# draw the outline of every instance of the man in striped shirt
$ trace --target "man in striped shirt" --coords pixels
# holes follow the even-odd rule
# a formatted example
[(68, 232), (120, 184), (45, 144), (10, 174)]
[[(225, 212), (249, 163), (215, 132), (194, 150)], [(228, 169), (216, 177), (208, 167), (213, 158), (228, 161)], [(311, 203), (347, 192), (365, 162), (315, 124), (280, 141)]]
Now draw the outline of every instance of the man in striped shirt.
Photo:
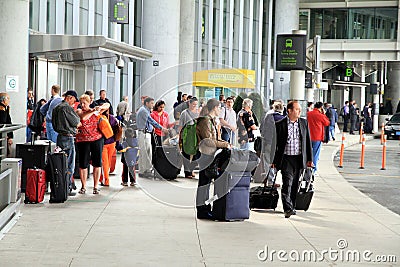
[(284, 210), (285, 218), (289, 218), (292, 215), (296, 215), (295, 206), (299, 178), (302, 170), (308, 167), (312, 167), (312, 149), (310, 135), (307, 120), (300, 118), (301, 110), (300, 104), (296, 101), (292, 101), (288, 103), (287, 108), (288, 113), (287, 117), (276, 123), (276, 134), (277, 138), (275, 155), (271, 167), (275, 167), (282, 172), (282, 202)]

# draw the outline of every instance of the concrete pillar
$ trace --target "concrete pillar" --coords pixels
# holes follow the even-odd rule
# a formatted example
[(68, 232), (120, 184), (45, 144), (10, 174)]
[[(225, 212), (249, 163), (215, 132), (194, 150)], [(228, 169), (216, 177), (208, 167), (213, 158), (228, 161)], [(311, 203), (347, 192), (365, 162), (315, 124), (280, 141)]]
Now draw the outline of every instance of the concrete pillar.
[[(29, 1), (2, 0), (0, 3), (0, 75), (0, 91), (6, 91), (6, 76), (9, 75), (18, 77), (18, 86), (12, 91), (8, 92), (10, 96), (11, 117), (14, 124), (26, 124), (26, 104), (28, 81), (28, 49), (29, 35), (28, 31), (29, 25)], [(25, 142), (25, 129), (21, 129), (14, 132), (14, 144), (17, 143)]]
[(290, 99), (300, 100), (304, 100), (305, 98), (305, 71), (301, 70), (294, 70), (290, 71)]
[[(166, 103), (166, 111), (170, 113), (172, 110), (172, 104), (176, 101), (179, 72), (179, 52), (180, 42), (179, 38), (180, 32), (180, 0), (158, 1), (160, 0), (147, 0), (143, 2), (143, 11), (142, 40), (143, 48), (147, 49), (153, 52), (153, 58), (143, 61), (142, 76), (142, 85), (136, 94), (141, 94), (134, 96), (137, 98), (143, 95), (151, 96), (155, 99), (163, 99)], [(152, 66), (155, 60), (159, 61), (159, 66)]]
[[(275, 1), (275, 41), (277, 34), (291, 34), (293, 30), (298, 30), (299, 16), (299, 0), (287, 0), (283, 1)], [(274, 86), (273, 91), (273, 99), (282, 99), (285, 101), (290, 98), (289, 90), (290, 74), (289, 72), (276, 71), (275, 62), (274, 65), (274, 78), (273, 82)], [(274, 63), (276, 60), (274, 58)]]
[[(372, 95), (373, 99), (372, 100), (375, 107), (376, 108), (372, 111), (374, 114), (372, 118), (373, 122), (373, 130), (374, 132), (378, 132), (379, 128), (379, 94), (374, 94)], [(371, 73), (370, 83), (372, 84), (376, 84), (378, 81), (377, 73), (373, 73), (372, 75)]]
[(396, 110), (398, 104), (400, 100), (400, 85), (399, 87), (400, 81), (400, 63), (394, 62), (389, 62), (388, 65), (388, 83), (386, 87), (385, 88), (384, 97), (385, 101), (384, 104), (386, 105), (387, 100), (390, 100), (393, 108), (393, 113), (397, 111)]
[(179, 91), (194, 95), (193, 87), (192, 85), (194, 66), (193, 62), (194, 60), (194, 48), (195, 26), (195, 1), (185, 0), (181, 0), (180, 7), (180, 27), (179, 50)]

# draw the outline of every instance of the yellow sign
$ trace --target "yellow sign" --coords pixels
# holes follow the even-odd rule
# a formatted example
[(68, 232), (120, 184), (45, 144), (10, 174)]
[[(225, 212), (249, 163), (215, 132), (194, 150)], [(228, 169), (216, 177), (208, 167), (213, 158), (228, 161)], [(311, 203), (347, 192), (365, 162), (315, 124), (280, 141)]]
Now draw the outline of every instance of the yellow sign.
[(208, 81), (212, 82), (221, 83), (242, 83), (243, 81), (243, 75), (241, 74), (233, 74), (215, 73), (209, 73), (208, 76)]
[(246, 69), (214, 69), (212, 70), (206, 70), (195, 72), (193, 74), (193, 85), (201, 87), (213, 87), (236, 88), (242, 88), (255, 89), (255, 71)]

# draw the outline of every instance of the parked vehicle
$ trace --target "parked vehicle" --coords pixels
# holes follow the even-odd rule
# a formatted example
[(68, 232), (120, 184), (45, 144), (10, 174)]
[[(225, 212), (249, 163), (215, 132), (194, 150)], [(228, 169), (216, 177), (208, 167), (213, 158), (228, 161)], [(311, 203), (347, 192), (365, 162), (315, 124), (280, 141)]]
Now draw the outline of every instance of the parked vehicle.
[(385, 134), (387, 135), (388, 139), (392, 138), (395, 139), (399, 139), (400, 137), (400, 113), (395, 113), (389, 120), (388, 118), (386, 119), (387, 121), (385, 125)]

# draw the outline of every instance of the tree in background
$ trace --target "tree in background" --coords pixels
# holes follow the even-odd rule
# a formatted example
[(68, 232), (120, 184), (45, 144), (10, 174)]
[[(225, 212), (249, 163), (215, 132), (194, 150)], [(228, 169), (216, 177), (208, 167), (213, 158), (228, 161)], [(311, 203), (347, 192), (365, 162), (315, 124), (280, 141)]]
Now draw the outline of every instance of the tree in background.
[(237, 114), (242, 108), (242, 104), (244, 99), (247, 98), (247, 94), (245, 92), (241, 92), (236, 98), (236, 99), (232, 108), (233, 108), (233, 109)]
[(262, 103), (262, 99), (259, 93), (252, 93), (247, 97), (253, 101), (253, 105), (252, 110), (253, 112), (256, 116), (259, 121), (261, 121), (264, 117), (264, 108)]

